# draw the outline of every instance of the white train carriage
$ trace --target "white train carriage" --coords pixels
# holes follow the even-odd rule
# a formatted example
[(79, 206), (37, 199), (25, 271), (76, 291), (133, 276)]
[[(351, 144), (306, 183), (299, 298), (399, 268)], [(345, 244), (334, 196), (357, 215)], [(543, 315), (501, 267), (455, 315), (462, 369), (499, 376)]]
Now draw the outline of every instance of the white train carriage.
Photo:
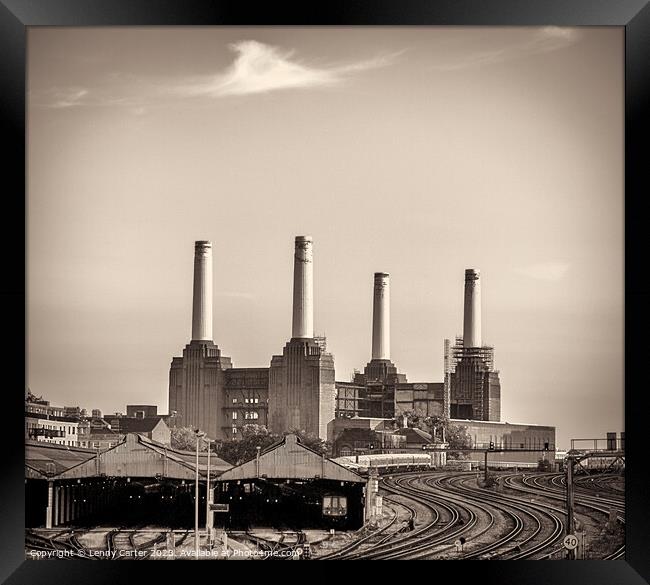
[(424, 470), (436, 469), (429, 454), (419, 453), (392, 454), (382, 454), (364, 455), (340, 457), (333, 460), (350, 469), (363, 474), (368, 472), (370, 468), (375, 469), (381, 474), (389, 472)]

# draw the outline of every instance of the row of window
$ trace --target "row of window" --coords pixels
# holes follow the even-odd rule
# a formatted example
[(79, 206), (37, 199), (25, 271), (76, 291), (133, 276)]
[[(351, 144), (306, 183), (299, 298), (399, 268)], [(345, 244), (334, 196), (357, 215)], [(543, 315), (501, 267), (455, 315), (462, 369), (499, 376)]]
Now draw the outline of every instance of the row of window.
[[(244, 415), (244, 419), (251, 420), (255, 420), (259, 419), (259, 413), (254, 411), (250, 411), (252, 412), (245, 412)], [(232, 412), (232, 420), (237, 420), (238, 418), (238, 412), (234, 411), (236, 412)]]
[(53, 443), (55, 444), (62, 445), (75, 446), (76, 442), (75, 441), (65, 440), (52, 440), (44, 439), (45, 442)]
[[(97, 441), (90, 442), (88, 442), (84, 441), (79, 444), (83, 447), (94, 448), (96, 449), (101, 447), (101, 442)], [(117, 445), (117, 442), (111, 442), (106, 446), (109, 448), (114, 446)]]
[[(245, 398), (244, 400), (244, 404), (258, 404), (259, 402), (259, 398)], [(232, 402), (233, 404), (237, 404), (238, 402), (238, 398), (232, 398)]]
[(67, 431), (68, 434), (76, 434), (76, 427), (72, 426), (67, 426), (48, 424), (43, 425), (35, 425), (31, 428), (41, 428), (51, 430), (60, 430)]
[[(515, 438), (507, 436), (489, 435), (489, 443), (495, 443), (497, 446), (507, 448), (517, 448), (524, 449), (528, 448), (533, 449), (541, 449), (545, 443), (550, 443), (550, 439), (547, 437), (543, 438), (536, 436), (523, 438), (523, 442), (521, 442), (520, 438)], [(482, 442), (477, 440), (477, 435), (474, 435), (474, 440), (473, 442), (476, 446)]]

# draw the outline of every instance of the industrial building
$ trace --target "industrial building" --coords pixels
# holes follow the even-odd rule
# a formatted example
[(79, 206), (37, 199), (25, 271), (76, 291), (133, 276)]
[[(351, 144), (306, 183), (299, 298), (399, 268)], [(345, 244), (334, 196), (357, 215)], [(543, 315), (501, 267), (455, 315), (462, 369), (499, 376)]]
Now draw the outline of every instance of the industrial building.
[[(410, 383), (390, 360), (390, 276), (383, 272), (374, 274), (372, 345), (372, 357), (362, 373), (356, 373), (351, 382), (337, 382), (336, 418), (329, 426), (329, 438), (336, 456), (371, 452), (370, 446), (384, 452), (404, 452), (405, 447), (394, 434), (395, 421), (401, 414), (412, 412), (424, 417), (446, 417), (452, 423), (466, 428), (473, 445), (512, 445), (518, 448), (537, 448), (548, 443), (553, 450), (555, 442), (555, 428), (549, 426), (500, 423), (500, 409), (501, 393), (499, 373), (494, 367), (494, 347), (482, 344), (480, 270), (467, 269), (465, 273), (463, 335), (457, 336), (453, 345), (448, 339), (444, 344), (444, 381)], [(508, 454), (507, 460), (535, 462), (537, 454)]]
[(177, 415), (176, 425), (197, 427), (216, 439), (237, 438), (243, 425), (251, 423), (266, 426), (273, 432), (280, 433), (293, 429), (299, 430), (325, 438), (329, 421), (334, 418), (335, 394), (333, 356), (327, 352), (324, 339), (313, 336), (313, 242), (310, 236), (299, 236), (295, 238), (292, 337), (286, 344), (281, 355), (272, 356), (270, 367), (250, 368), (234, 368), (231, 359), (223, 355), (213, 340), (212, 323), (212, 247), (209, 241), (197, 241), (195, 245), (192, 326), (192, 338), (183, 351), (182, 357), (173, 357), (169, 375), (169, 411)]
[[(451, 419), (450, 423), (465, 427), (471, 440), (471, 444), (477, 448), (489, 447), (492, 442), (496, 452), (489, 454), (489, 461), (495, 464), (502, 463), (524, 463), (537, 464), (541, 458), (554, 462), (555, 440), (555, 427), (546, 425), (456, 419)], [(498, 452), (499, 449), (529, 449), (534, 451), (517, 453), (512, 451)], [(543, 452), (547, 446), (548, 455)]]
[(364, 522), (364, 504), (368, 509), (374, 504), (372, 496), (376, 492), (368, 485), (367, 492), (370, 496), (367, 502), (364, 496), (367, 481), (362, 477), (300, 443), (296, 435), (289, 434), (278, 443), (269, 447), (252, 460), (230, 469), (219, 476), (215, 491), (215, 502), (229, 505), (229, 514), (225, 517), (216, 519), (216, 523), (223, 522), (226, 528), (234, 530), (246, 530), (252, 526), (267, 526), (279, 529), (331, 528), (347, 530), (360, 528)]
[(356, 417), (393, 419), (403, 412), (416, 411), (425, 416), (442, 416), (444, 409), (444, 384), (433, 382), (408, 382), (405, 374), (399, 372), (397, 366), (391, 361), (390, 352), (390, 275), (384, 272), (374, 273), (373, 296), (372, 350), (370, 359), (362, 373), (355, 373), (351, 382), (336, 381), (336, 418), (351, 418)]
[[(25, 475), (26, 527), (52, 527), (68, 525), (107, 525), (133, 526), (148, 523), (171, 527), (192, 527), (194, 523), (194, 504), (196, 464), (195, 453), (176, 450), (135, 433), (128, 433), (113, 448), (99, 451), (27, 440), (25, 448)], [(207, 474), (207, 453), (200, 453), (198, 471), (201, 482), (199, 496), (204, 503), (200, 510), (203, 524), (205, 520), (205, 481)], [(210, 475), (215, 477), (232, 467), (214, 455), (210, 459)]]
[(454, 347), (445, 339), (445, 369), (443, 382), (426, 382), (408, 383), (404, 373), (398, 373), (397, 367), (390, 361), (390, 309), (389, 274), (376, 272), (374, 279), (372, 345), (372, 358), (362, 373), (356, 373), (352, 382), (336, 382), (337, 395), (336, 417), (348, 417), (393, 418), (402, 413), (412, 411), (424, 416), (442, 416), (475, 420), (487, 420), (498, 421), (500, 417), (500, 384), (498, 371), (494, 370), (494, 349), (490, 346), (483, 346), (481, 342), (481, 317), (480, 274), (478, 270), (468, 269), (465, 273), (464, 336), (457, 337)]
[(278, 434), (288, 430), (297, 429), (326, 439), (328, 422), (334, 418), (335, 404), (335, 373), (333, 356), (326, 351), (326, 346), (314, 338), (313, 315), (313, 242), (310, 236), (299, 236), (295, 238), (292, 337), (284, 347), (282, 355), (272, 356), (269, 378), (269, 430)]
[(449, 401), (446, 411), (451, 418), (461, 418), (473, 420), (500, 421), (500, 386), (499, 373), (494, 368), (494, 347), (482, 345), (481, 330), (481, 312), (480, 271), (468, 268), (465, 273), (464, 326), (462, 338), (457, 337), (454, 346), (450, 346), (449, 340), (445, 340), (445, 388), (448, 389)]
[(430, 382), (418, 383), (409, 383), (405, 374), (399, 372), (390, 355), (390, 275), (384, 272), (374, 273), (373, 294), (372, 350), (370, 359), (362, 373), (355, 373), (351, 382), (336, 382), (336, 418), (350, 418), (355, 417), (392, 419), (402, 412), (418, 410), (428, 416), (443, 414), (443, 384)]
[(341, 457), (365, 454), (382, 453), (405, 453), (420, 452), (425, 448), (436, 443), (441, 443), (430, 434), (418, 428), (400, 427), (392, 419), (370, 418), (356, 418), (351, 419), (336, 418), (328, 426), (328, 439), (332, 445), (332, 452), (334, 457)]
[[(368, 515), (381, 513), (376, 484), (370, 485), (366, 479), (301, 444), (297, 436), (290, 434), (260, 453), (255, 459), (234, 467), (213, 454), (182, 451), (154, 441), (141, 434), (128, 433), (112, 448), (101, 451), (28, 440), (25, 447), (26, 527), (119, 526), (123, 528), (145, 525), (173, 528), (191, 528), (195, 525), (196, 495), (199, 499), (198, 526), (213, 526), (214, 514), (206, 514), (212, 502), (228, 504), (228, 514), (216, 514), (216, 524), (232, 529), (242, 529), (254, 526), (290, 528), (332, 528), (347, 530), (361, 527)], [(214, 492), (214, 500), (207, 492), (208, 475)]]
[[(482, 343), (480, 271), (473, 269), (465, 270), (463, 335), (456, 338), (455, 343), (445, 340), (444, 377), (442, 382), (410, 382), (391, 360), (390, 341), (390, 275), (384, 272), (374, 273), (371, 358), (361, 373), (357, 372), (350, 382), (335, 382), (334, 359), (327, 349), (325, 339), (315, 336), (313, 322), (313, 242), (310, 236), (297, 236), (295, 240), (294, 253), (292, 334), (281, 353), (272, 357), (269, 368), (236, 368), (213, 341), (212, 320), (212, 245), (207, 241), (195, 242), (192, 323), (192, 336), (181, 357), (173, 357), (169, 377), (169, 409), (175, 425), (195, 427), (205, 431), (210, 437), (223, 440), (239, 437), (243, 425), (250, 423), (266, 426), (272, 433), (281, 434), (290, 430), (300, 430), (324, 438), (328, 438), (328, 424), (335, 419), (378, 419), (393, 420), (402, 413), (413, 412), (425, 417), (437, 416), (463, 421), (464, 426), (471, 426), (470, 436), (482, 434), (484, 428), (478, 421), (499, 423), (501, 391), (498, 371), (494, 367), (494, 348)], [(357, 438), (357, 443), (367, 442), (374, 430), (361, 432), (351, 425), (351, 434), (366, 434)], [(400, 448), (398, 436), (375, 441), (388, 448), (386, 441), (393, 442), (392, 448)], [(147, 417), (145, 407), (141, 416)]]

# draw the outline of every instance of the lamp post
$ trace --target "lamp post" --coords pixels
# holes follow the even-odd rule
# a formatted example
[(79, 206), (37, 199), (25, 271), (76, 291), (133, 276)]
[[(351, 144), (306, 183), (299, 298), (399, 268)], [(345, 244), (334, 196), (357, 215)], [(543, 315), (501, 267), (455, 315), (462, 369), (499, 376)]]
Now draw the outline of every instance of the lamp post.
[(210, 507), (212, 503), (212, 498), (213, 492), (210, 483), (210, 458), (211, 446), (214, 441), (206, 437), (205, 440), (208, 444), (207, 465), (206, 497), (206, 530), (208, 546), (211, 549), (212, 543), (213, 513)]
[(195, 478), (195, 559), (199, 559), (199, 485), (199, 444), (201, 439), (206, 434), (198, 429), (195, 430), (196, 436), (196, 455)]

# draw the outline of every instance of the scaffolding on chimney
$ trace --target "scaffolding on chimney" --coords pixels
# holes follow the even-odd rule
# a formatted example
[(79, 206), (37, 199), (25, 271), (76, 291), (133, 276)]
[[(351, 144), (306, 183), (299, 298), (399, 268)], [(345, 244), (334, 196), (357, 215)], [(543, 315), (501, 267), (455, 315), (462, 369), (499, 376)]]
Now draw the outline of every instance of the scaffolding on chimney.
[(469, 348), (463, 346), (463, 337), (456, 335), (453, 347), (449, 339), (445, 339), (444, 369), (445, 379), (447, 379), (448, 375), (454, 372), (459, 361), (464, 357), (478, 357), (484, 361), (490, 372), (494, 372), (494, 347), (485, 345), (481, 347)]

